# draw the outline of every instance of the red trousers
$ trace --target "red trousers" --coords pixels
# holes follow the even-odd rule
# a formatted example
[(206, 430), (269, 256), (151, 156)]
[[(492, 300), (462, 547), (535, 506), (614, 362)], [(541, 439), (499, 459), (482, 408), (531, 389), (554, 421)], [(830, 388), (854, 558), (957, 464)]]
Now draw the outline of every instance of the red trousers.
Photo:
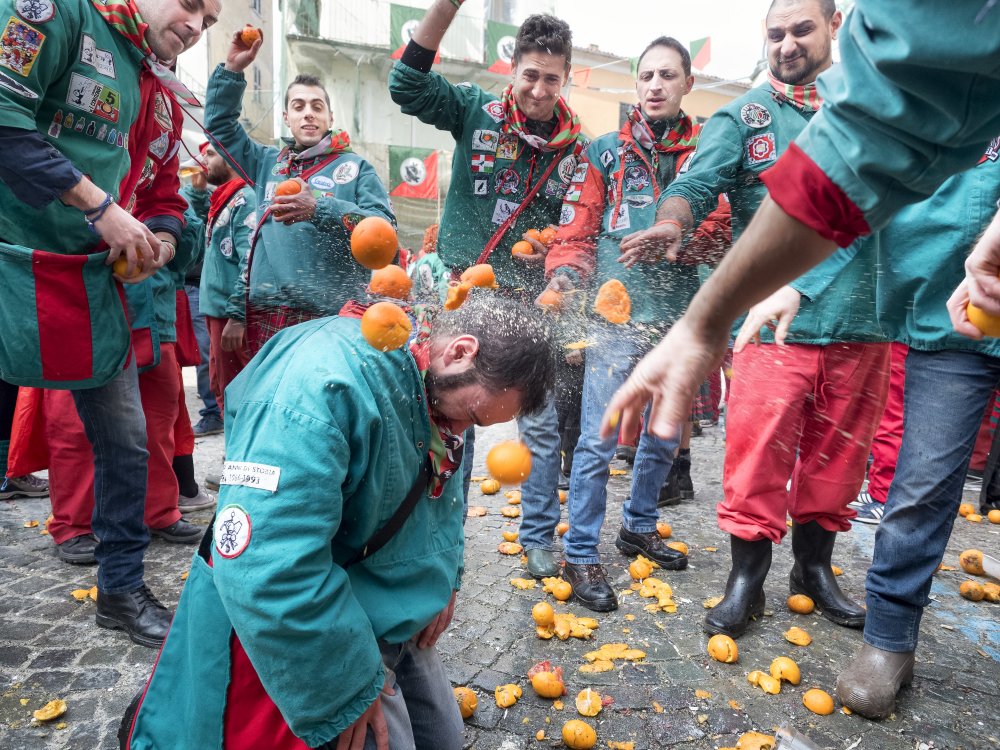
[(195, 437), (187, 408), (181, 367), (178, 362), (177, 369), (177, 381), (179, 385), (178, 394), (178, 413), (174, 425), (174, 456), (188, 456), (193, 454)]
[(208, 330), (210, 342), (209, 370), (210, 376), (210, 386), (219, 406), (220, 413), (224, 413), (224, 392), (226, 388), (251, 359), (245, 347), (231, 352), (223, 350), (221, 344), (222, 332), (229, 319), (213, 317), (205, 315), (205, 319)]
[(996, 427), (997, 416), (1000, 411), (1000, 393), (995, 392), (987, 405), (974, 448), (973, 454), (970, 461), (969, 469), (983, 472), (985, 468)]
[(884, 403), (889, 377), (890, 345), (838, 343), (826, 346), (766, 344), (748, 347), (734, 357), (732, 389), (727, 408), (727, 441), (724, 465), (724, 501), (717, 506), (720, 529), (750, 542), (766, 538), (778, 544), (787, 531), (786, 514), (799, 523), (817, 522), (828, 531), (847, 531), (856, 512), (846, 507), (856, 496), (862, 484), (872, 437)]
[[(45, 391), (46, 434), (50, 453), (49, 478), (53, 520), (49, 526), (50, 534), (57, 545), (81, 534), (91, 533), (91, 520), (94, 510), (93, 487), (93, 453), (69, 391)], [(139, 375), (140, 394), (147, 427), (148, 473), (144, 523), (151, 528), (163, 528), (179, 520), (177, 480), (172, 467), (175, 445), (175, 426), (178, 420), (179, 402), (183, 389), (173, 343), (161, 343), (161, 360), (159, 365)]]
[(884, 409), (873, 438), (871, 447), (872, 463), (868, 472), (868, 492), (874, 501), (886, 503), (888, 490), (894, 476), (896, 463), (902, 440), (905, 379), (905, 362), (909, 346), (894, 341), (891, 346), (889, 385)]

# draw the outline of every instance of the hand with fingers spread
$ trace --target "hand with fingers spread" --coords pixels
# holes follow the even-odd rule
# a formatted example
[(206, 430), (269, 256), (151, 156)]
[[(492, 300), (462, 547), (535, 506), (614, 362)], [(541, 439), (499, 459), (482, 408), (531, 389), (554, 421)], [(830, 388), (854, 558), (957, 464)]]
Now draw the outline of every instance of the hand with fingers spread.
[(665, 260), (672, 262), (676, 259), (684, 234), (679, 222), (672, 220), (663, 220), (648, 229), (632, 233), (623, 238), (620, 245), (621, 254), (617, 261), (629, 268), (640, 262), (647, 263), (656, 263)]
[(452, 593), (448, 604), (416, 637), (416, 644), (419, 648), (424, 649), (433, 647), (450, 624), (454, 613), (457, 591)]
[(691, 406), (695, 394), (709, 372), (720, 364), (726, 351), (729, 339), (729, 330), (722, 327), (719, 331), (693, 330), (686, 314), (671, 328), (666, 337), (639, 362), (626, 382), (615, 394), (605, 411), (600, 432), (602, 438), (610, 437), (621, 426), (625, 431), (634, 430), (647, 403), (652, 402), (647, 428), (653, 435), (665, 439), (678, 435), (680, 429), (690, 418)]
[(232, 35), (230, 47), (227, 54), (225, 69), (234, 72), (241, 72), (251, 65), (256, 58), (264, 42), (263, 31), (259, 30), (260, 35), (249, 47), (242, 39), (243, 29), (235, 31)]
[(734, 352), (739, 352), (751, 341), (756, 344), (761, 343), (760, 333), (764, 325), (774, 330), (774, 344), (784, 345), (789, 328), (799, 310), (801, 294), (790, 286), (783, 286), (769, 297), (751, 308), (735, 341)]
[(274, 198), (271, 205), (271, 212), (274, 220), (289, 225), (299, 222), (311, 220), (315, 214), (317, 201), (307, 183), (298, 178), (293, 178), (301, 184), (301, 190), (297, 193), (290, 195), (279, 195)]
[[(381, 699), (382, 695), (391, 696), (396, 694), (390, 684), (390, 678), (387, 674), (381, 693), (359, 718), (340, 734), (336, 741), (335, 750), (363, 750), (369, 726), (374, 736), (377, 750), (389, 750), (389, 736), (387, 724), (382, 710)], [(332, 743), (327, 743), (327, 747), (332, 750)]]

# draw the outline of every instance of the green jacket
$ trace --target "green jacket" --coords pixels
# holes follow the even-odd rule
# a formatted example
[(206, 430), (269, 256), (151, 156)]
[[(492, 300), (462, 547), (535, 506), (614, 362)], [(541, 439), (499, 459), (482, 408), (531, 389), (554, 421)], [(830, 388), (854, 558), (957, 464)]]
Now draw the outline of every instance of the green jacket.
[(246, 259), (250, 249), (250, 242), (257, 218), (257, 197), (252, 187), (245, 185), (231, 197), (228, 203), (206, 227), (205, 254), (201, 276), (199, 306), (202, 314), (218, 318), (230, 318), (241, 321), (245, 321), (245, 300), (241, 290), (245, 287), (238, 282), (241, 270), (245, 269)]
[(423, 73), (397, 61), (389, 76), (389, 92), (403, 112), (439, 129), (449, 131), (456, 141), (450, 185), (439, 230), (437, 252), (445, 264), (461, 272), (474, 264), (493, 235), (507, 217), (521, 202), (531, 187), (553, 166), (531, 205), (522, 212), (488, 259), (501, 286), (539, 291), (545, 283), (541, 269), (524, 265), (511, 257), (511, 248), (529, 228), (541, 229), (558, 223), (564, 195), (575, 170), (577, 159), (586, 147), (586, 140), (581, 136), (574, 145), (557, 152), (539, 150), (528, 145), (516, 136), (503, 133), (502, 111), (498, 98), (472, 83), (452, 84), (436, 72)]
[[(210, 562), (196, 555), (172, 625), (136, 720), (131, 749), (174, 748), (221, 750), (223, 720), (231, 674), (230, 637), (237, 636), (268, 694), (293, 732), (311, 747), (333, 740), (373, 702), (385, 680), (377, 641), (401, 643), (416, 635), (446, 606), (460, 579), (464, 543), (461, 471), (449, 480), (440, 499), (422, 498), (400, 531), (373, 556), (346, 569), (342, 567), (394, 512), (410, 488), (427, 457), (431, 429), (421, 375), (407, 349), (381, 354), (362, 339), (358, 320), (337, 317), (300, 324), (273, 337), (227, 389), (226, 438), (227, 454)], [(275, 486), (255, 486), (247, 463), (271, 473)], [(226, 530), (238, 533), (226, 542)]]
[[(355, 153), (347, 151), (308, 179), (318, 203), (312, 220), (287, 226), (268, 218), (260, 228), (251, 257), (249, 301), (260, 307), (287, 306), (321, 314), (336, 314), (349, 299), (363, 299), (371, 273), (355, 261), (350, 252), (350, 234), (357, 222), (368, 216), (379, 216), (395, 223), (388, 195), (372, 166)], [(224, 155), (238, 173), (253, 182), (261, 218), (269, 205), (276, 188), (287, 177), (276, 175), (278, 149), (253, 142), (238, 123), (246, 81), (242, 73), (228, 71), (220, 64), (211, 75), (206, 95), (205, 118), (206, 128), (224, 148)]]
[[(0, 126), (35, 130), (99, 187), (118, 198), (119, 185), (129, 170), (128, 133), (139, 112), (139, 51), (105, 22), (89, 0), (68, 0), (34, 5), (16, 0), (0, 0), (0, 17), (4, 23), (0, 75)], [(78, 254), (92, 251), (101, 240), (88, 227), (81, 211), (54, 200), (38, 209), (19, 201), (5, 184), (0, 181), (0, 238), (12, 244), (59, 253)]]
[[(665, 190), (660, 200), (672, 197), (684, 198), (691, 206), (696, 226), (714, 206), (719, 193), (727, 193), (731, 204), (733, 241), (738, 238), (767, 194), (767, 189), (760, 179), (760, 173), (769, 168), (806, 126), (811, 113), (808, 109), (801, 110), (775, 93), (768, 82), (719, 109), (704, 126), (695, 155), (690, 160), (690, 167)], [(842, 273), (843, 264), (834, 258), (827, 266), (821, 265), (791, 285), (803, 294), (800, 310), (789, 331), (788, 343), (824, 345), (840, 341), (873, 342), (886, 340), (874, 315), (877, 271), (877, 238), (864, 238), (843, 252), (850, 257), (860, 256), (862, 262), (853, 263)], [(772, 340), (770, 331), (764, 331), (765, 340)]]

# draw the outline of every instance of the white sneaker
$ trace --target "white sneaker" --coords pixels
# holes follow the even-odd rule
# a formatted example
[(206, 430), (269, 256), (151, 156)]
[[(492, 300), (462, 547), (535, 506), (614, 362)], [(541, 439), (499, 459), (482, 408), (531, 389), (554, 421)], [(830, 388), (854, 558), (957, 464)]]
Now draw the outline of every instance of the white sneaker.
[(861, 491), (855, 500), (849, 503), (847, 507), (857, 510), (871, 503), (876, 502), (867, 491)]

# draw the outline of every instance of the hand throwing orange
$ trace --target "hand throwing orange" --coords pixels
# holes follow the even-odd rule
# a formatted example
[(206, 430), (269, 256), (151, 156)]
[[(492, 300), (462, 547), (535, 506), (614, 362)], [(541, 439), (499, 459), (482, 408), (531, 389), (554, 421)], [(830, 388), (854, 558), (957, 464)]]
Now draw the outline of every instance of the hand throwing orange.
[(373, 272), (369, 286), (371, 293), (378, 296), (390, 297), (402, 300), (408, 299), (412, 286), (412, 282), (403, 269), (396, 265), (391, 264)]
[(288, 196), (300, 193), (302, 189), (301, 183), (297, 180), (293, 179), (289, 179), (284, 181), (277, 186), (275, 190), (275, 196)]
[(398, 246), (398, 240), (396, 231), (392, 224), (383, 218), (375, 216), (371, 216), (360, 221), (354, 229), (351, 235), (351, 251), (356, 261), (365, 267), (374, 270), (383, 268), (391, 263), (397, 252)]
[(251, 47), (257, 40), (261, 38), (261, 34), (260, 30), (247, 23), (244, 28), (240, 32), (240, 39), (245, 46)]
[(494, 446), (486, 456), (486, 467), (490, 475), (504, 484), (517, 484), (523, 482), (531, 474), (532, 460), (530, 451), (526, 445), (519, 441), (504, 441)]
[(391, 302), (383, 301), (375, 304), (368, 308), (361, 318), (361, 331), (364, 338), (372, 347), (384, 352), (395, 350), (406, 344), (412, 330), (412, 326), (404, 311), (399, 307)]

